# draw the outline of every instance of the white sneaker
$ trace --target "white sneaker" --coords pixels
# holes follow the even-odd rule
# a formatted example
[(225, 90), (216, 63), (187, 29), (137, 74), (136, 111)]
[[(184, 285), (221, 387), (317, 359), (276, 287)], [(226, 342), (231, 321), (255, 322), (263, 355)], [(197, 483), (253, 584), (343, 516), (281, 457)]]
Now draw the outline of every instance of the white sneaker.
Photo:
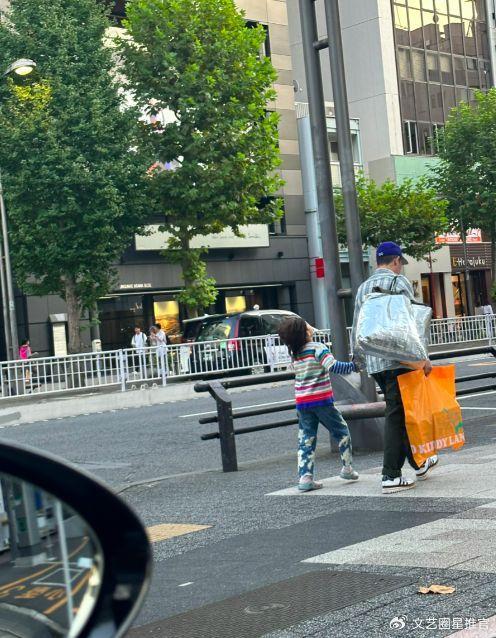
[(382, 494), (388, 494), (395, 493), (403, 491), (414, 488), (416, 484), (415, 481), (406, 478), (402, 476), (393, 478), (386, 476), (382, 476)]
[(353, 466), (343, 466), (339, 475), (341, 479), (349, 481), (355, 481), (359, 479), (359, 474), (351, 467)]
[(426, 480), (428, 477), (428, 473), (439, 463), (439, 459), (438, 455), (434, 455), (429, 457), (419, 469), (415, 471), (417, 480)]

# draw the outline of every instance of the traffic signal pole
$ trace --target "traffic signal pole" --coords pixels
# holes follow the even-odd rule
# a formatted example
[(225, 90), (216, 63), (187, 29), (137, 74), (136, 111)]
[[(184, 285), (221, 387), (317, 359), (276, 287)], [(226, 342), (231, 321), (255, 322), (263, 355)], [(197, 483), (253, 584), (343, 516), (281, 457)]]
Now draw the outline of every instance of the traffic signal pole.
[[(338, 0), (324, 0), (328, 37), (319, 40), (318, 35), (314, 0), (299, 0), (303, 46), (315, 166), (318, 206), (326, 271), (327, 286), (331, 319), (331, 334), (340, 341), (344, 332), (346, 347), (345, 358), (342, 354), (341, 341), (335, 351), (335, 357), (346, 360), (349, 353), (343, 298), (351, 295), (354, 300), (360, 284), (365, 280), (365, 273), (360, 222), (355, 179), (353, 151), (350, 126)], [(320, 61), (320, 50), (329, 49), (335, 115), (347, 239), (351, 285), (351, 291), (342, 289), (342, 282), (336, 226), (335, 208), (333, 203), (328, 140)], [(362, 390), (369, 400), (376, 400), (375, 383), (362, 373)], [(339, 305), (335, 311), (333, 305)], [(331, 254), (326, 256), (326, 250)]]
[(342, 289), (342, 282), (335, 212), (333, 199), (329, 149), (321, 71), (316, 18), (313, 0), (299, 0), (305, 67), (307, 86), (311, 134), (315, 168), (317, 199), (317, 208), (322, 240), (322, 248), (325, 267), (325, 283), (331, 326), (331, 335), (334, 355), (338, 359), (347, 361), (349, 353), (344, 306), (344, 300), (340, 293)]

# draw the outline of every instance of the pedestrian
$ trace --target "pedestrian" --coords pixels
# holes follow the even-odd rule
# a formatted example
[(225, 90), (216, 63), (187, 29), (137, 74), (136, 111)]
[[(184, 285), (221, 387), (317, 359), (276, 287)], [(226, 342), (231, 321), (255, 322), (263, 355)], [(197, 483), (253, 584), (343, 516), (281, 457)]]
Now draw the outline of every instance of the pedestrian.
[(302, 317), (292, 316), (285, 319), (279, 327), (279, 336), (283, 344), (287, 346), (292, 358), (295, 374), (295, 397), (299, 423), (298, 446), (298, 468), (299, 478), (298, 489), (303, 492), (322, 488), (322, 483), (314, 480), (314, 463), (319, 421), (328, 430), (338, 445), (342, 466), (339, 477), (345, 480), (356, 480), (360, 477), (352, 467), (352, 451), (351, 438), (347, 424), (334, 404), (334, 398), (329, 373), (349, 374), (356, 370), (354, 363), (337, 362), (324, 344), (313, 341), (313, 329)]
[(149, 332), (149, 338), (148, 336), (149, 342), (151, 347), (156, 347), (157, 343), (157, 329), (155, 324), (154, 324), (150, 327)]
[[(32, 356), (32, 351), (30, 345), (30, 341), (26, 339), (22, 343), (19, 349), (19, 357), (23, 362), (27, 362)], [(31, 382), (31, 371), (29, 365), (23, 363), (24, 377), (26, 385), (29, 385)]]
[[(403, 266), (408, 263), (399, 245), (390, 241), (380, 243), (376, 251), (377, 269), (360, 287), (357, 293), (352, 334), (352, 346), (355, 352), (354, 360), (360, 367), (365, 366), (367, 373), (375, 379), (384, 395), (386, 404), (384, 438), (384, 453), (382, 473), (382, 493), (387, 494), (403, 491), (415, 487), (416, 482), (403, 476), (402, 469), (406, 459), (415, 471), (417, 480), (427, 479), (429, 471), (438, 464), (438, 455), (433, 455), (419, 468), (414, 460), (405, 424), (405, 415), (398, 380), (398, 376), (412, 371), (399, 361), (388, 360), (366, 355), (364, 361), (356, 351), (356, 328), (360, 309), (367, 295), (373, 292), (376, 288), (401, 294), (414, 301), (413, 287), (407, 278), (401, 274)], [(431, 361), (425, 361), (424, 373), (427, 377), (432, 369)]]
[(162, 328), (160, 323), (155, 323), (154, 325), (155, 331), (155, 333), (156, 345), (165, 347), (169, 343), (167, 335), (163, 329)]
[(143, 377), (146, 370), (146, 359), (145, 350), (147, 343), (147, 336), (142, 332), (140, 327), (136, 326), (134, 330), (134, 334), (131, 341), (131, 346), (135, 349), (138, 359), (140, 374)]

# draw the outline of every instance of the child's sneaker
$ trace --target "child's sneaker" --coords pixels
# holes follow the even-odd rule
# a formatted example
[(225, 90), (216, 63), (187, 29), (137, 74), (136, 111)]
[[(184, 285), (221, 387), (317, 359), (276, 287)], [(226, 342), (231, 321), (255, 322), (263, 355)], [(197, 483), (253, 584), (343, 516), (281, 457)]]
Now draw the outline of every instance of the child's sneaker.
[(343, 466), (340, 473), (340, 478), (346, 480), (351, 481), (355, 481), (359, 479), (359, 474), (354, 470), (353, 470), (352, 466)]
[(322, 482), (318, 482), (313, 480), (313, 476), (309, 475), (304, 475), (306, 476), (301, 477), (299, 481), (298, 488), (299, 490), (304, 492), (314, 490), (321, 489), (323, 486)]

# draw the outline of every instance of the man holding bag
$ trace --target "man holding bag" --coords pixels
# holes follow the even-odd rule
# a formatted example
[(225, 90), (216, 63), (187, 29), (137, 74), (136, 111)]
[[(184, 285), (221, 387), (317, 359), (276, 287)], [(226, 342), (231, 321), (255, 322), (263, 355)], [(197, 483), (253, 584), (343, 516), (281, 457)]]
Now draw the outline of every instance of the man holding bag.
[[(430, 471), (438, 462), (437, 455), (432, 456), (420, 467), (415, 463), (406, 431), (404, 408), (397, 377), (411, 371), (403, 362), (367, 355), (361, 360), (360, 352), (356, 348), (357, 326), (359, 313), (366, 296), (378, 289), (402, 294), (414, 302), (414, 293), (411, 283), (401, 273), (403, 265), (408, 263), (404, 257), (400, 246), (393, 242), (382, 242), (376, 251), (377, 271), (360, 286), (356, 298), (352, 339), (355, 361), (360, 366), (364, 365), (369, 375), (373, 376), (383, 393), (386, 404), (384, 439), (384, 457), (382, 475), (382, 493), (387, 494), (403, 491), (415, 487), (416, 482), (402, 476), (402, 468), (406, 459), (414, 469), (418, 480), (424, 480)], [(423, 364), (424, 375), (428, 376), (433, 368), (429, 360)]]

